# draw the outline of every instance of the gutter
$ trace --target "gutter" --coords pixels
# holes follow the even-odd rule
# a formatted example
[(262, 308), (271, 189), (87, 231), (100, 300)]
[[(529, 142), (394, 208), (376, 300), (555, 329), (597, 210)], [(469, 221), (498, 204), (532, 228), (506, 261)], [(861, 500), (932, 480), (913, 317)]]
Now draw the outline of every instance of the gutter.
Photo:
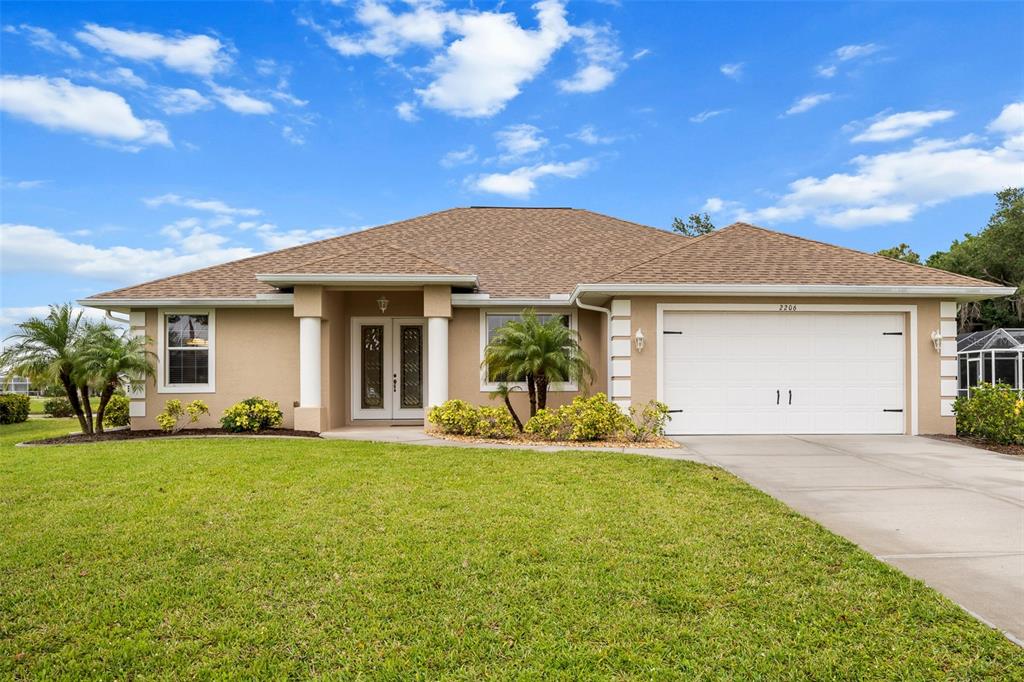
[(446, 284), (473, 287), (478, 285), (477, 275), (463, 275), (459, 274), (443, 275), (380, 274), (358, 273), (328, 273), (322, 274), (300, 273), (266, 273), (254, 275), (257, 281), (277, 286), (285, 286), (297, 284), (368, 284), (372, 285), (393, 284), (402, 285), (421, 284)]
[(834, 285), (768, 285), (746, 284), (577, 284), (569, 300), (574, 301), (586, 293), (599, 293), (603, 295), (715, 295), (777, 296), (782, 295), (796, 296), (941, 298), (971, 301), (1013, 295), (1017, 290), (1012, 287), (986, 286), (976, 287), (928, 286)]

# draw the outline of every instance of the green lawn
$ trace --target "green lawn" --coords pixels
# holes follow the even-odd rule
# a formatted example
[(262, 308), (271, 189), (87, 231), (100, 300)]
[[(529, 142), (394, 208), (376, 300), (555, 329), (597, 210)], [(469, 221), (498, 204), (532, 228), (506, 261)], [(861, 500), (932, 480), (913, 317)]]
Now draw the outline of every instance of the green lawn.
[(722, 471), (704, 466), (617, 454), (453, 449), (306, 440), (184, 440), (15, 449), (13, 441), (74, 429), (70, 419), (0, 427), (0, 676), (37, 678), (356, 677), (399, 679), (544, 677), (834, 679), (1023, 679), (1024, 652), (938, 595)]

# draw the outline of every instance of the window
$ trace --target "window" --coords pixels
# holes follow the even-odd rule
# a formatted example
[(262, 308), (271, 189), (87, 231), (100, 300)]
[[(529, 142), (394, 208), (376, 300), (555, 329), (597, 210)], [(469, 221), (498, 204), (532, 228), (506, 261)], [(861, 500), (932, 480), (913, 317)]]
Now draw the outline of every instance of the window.
[(184, 311), (161, 311), (159, 335), (160, 347), (160, 392), (212, 392), (214, 372), (213, 354), (214, 316), (213, 311)]
[[(493, 337), (494, 333), (508, 322), (520, 319), (520, 314), (515, 312), (490, 312), (482, 311), (481, 361), (483, 357), (484, 349)], [(506, 381), (514, 385), (520, 385), (525, 391), (526, 385), (522, 377), (511, 381), (490, 372), (489, 368), (484, 368), (481, 380), (481, 391), (487, 391), (494, 390), (499, 382)], [(537, 317), (543, 323), (553, 318), (560, 318), (563, 324), (568, 328), (575, 329), (575, 316), (570, 312), (558, 311), (556, 312), (538, 312)], [(576, 384), (569, 382), (558, 382), (550, 385), (550, 390), (561, 391), (573, 391), (577, 390)]]

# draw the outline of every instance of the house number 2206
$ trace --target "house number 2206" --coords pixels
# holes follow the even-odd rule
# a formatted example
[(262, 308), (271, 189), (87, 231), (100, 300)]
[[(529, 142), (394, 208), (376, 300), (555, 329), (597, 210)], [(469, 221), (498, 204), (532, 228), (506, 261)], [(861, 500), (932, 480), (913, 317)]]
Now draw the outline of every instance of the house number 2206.
[(794, 304), (780, 304), (778, 310), (781, 312), (793, 312), (797, 311), (797, 306)]

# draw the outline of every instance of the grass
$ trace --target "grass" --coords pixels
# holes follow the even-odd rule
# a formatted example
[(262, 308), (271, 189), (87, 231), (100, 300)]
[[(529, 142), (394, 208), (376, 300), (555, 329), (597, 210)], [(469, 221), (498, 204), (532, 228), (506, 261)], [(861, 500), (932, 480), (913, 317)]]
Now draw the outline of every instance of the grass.
[(14, 449), (13, 442), (71, 430), (71, 419), (0, 427), (0, 676), (29, 678), (362, 677), (397, 679), (544, 677), (834, 679), (1024, 679), (1024, 652), (940, 596), (719, 469), (686, 463), (594, 452), (550, 453), (275, 439), (143, 441)]

